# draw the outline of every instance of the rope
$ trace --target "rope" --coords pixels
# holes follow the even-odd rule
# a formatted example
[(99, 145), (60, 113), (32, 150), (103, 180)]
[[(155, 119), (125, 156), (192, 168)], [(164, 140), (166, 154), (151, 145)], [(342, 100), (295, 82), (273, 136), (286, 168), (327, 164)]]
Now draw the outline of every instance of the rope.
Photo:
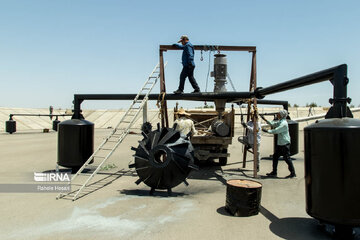
[(242, 104), (239, 105), (240, 110), (241, 122), (243, 122), (243, 115), (242, 108)]
[(162, 119), (164, 113), (162, 111), (162, 107), (164, 103), (165, 95), (166, 93), (164, 92), (162, 93), (160, 93), (157, 101), (156, 105), (159, 109), (159, 111), (158, 118), (161, 119)]
[[(239, 105), (240, 110), (241, 122), (242, 123), (244, 119), (243, 119), (242, 104)], [(245, 145), (243, 143), (242, 145), (242, 153), (243, 153), (245, 149)], [(242, 138), (243, 140), (246, 134), (246, 131), (243, 131)], [(244, 126), (243, 128), (245, 129)]]
[[(210, 72), (211, 58), (211, 54), (212, 50), (210, 50), (209, 53), (208, 68), (207, 76), (206, 81), (205, 93), (206, 91), (207, 93), (208, 85), (208, 81)], [(207, 102), (205, 100), (204, 105), (207, 106)]]

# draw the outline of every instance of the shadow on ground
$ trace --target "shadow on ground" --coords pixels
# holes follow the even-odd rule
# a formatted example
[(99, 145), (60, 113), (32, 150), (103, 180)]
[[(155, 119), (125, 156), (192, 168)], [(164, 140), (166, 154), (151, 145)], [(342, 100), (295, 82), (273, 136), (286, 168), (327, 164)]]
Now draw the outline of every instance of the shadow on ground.
[[(195, 171), (193, 171), (189, 174), (188, 179), (204, 180), (219, 181), (226, 185), (226, 179), (222, 176), (223, 172), (222, 168), (218, 164), (210, 162), (206, 164), (200, 164), (199, 166), (199, 170)], [(217, 172), (221, 172), (220, 174)]]
[[(298, 218), (294, 217), (288, 218), (279, 218), (272, 213), (267, 209), (261, 205), (260, 209), (260, 213), (264, 216), (271, 221), (269, 228), (273, 233), (282, 238), (287, 239), (295, 240), (310, 239), (339, 239), (346, 240), (346, 238), (341, 237), (336, 238), (334, 235), (334, 226), (327, 224), (320, 224), (318, 220), (311, 218)], [(355, 233), (353, 240), (360, 239), (360, 233), (359, 228), (355, 228), (353, 233)]]
[[(124, 176), (132, 176), (134, 173), (134, 171), (122, 169), (115, 172), (99, 172), (96, 174), (102, 178), (98, 179), (89, 182), (79, 195), (77, 195), (76, 200), (84, 197), (90, 194), (103, 188), (108, 185), (112, 184), (114, 182), (118, 179)], [(76, 190), (73, 190), (70, 192), (62, 194), (60, 198), (68, 200), (72, 200), (74, 201), (73, 197), (75, 196), (80, 188), (81, 185), (85, 183), (85, 179), (78, 184), (77, 185)], [(91, 174), (94, 170), (95, 169), (83, 169), (85, 170), (81, 173), (87, 173)], [(46, 172), (53, 172), (56, 170), (46, 170), (48, 171), (43, 171)], [(61, 171), (70, 171), (67, 169), (61, 169)]]
[[(264, 207), (262, 205), (260, 208), (260, 213), (270, 221), (269, 229), (277, 236), (284, 239), (295, 240), (313, 239), (326, 240), (337, 239), (346, 240), (346, 238), (340, 237), (336, 238), (334, 235), (334, 226), (327, 224), (321, 224), (318, 220), (311, 218), (298, 218), (294, 217), (288, 218), (279, 218)], [(224, 207), (221, 207), (216, 210), (218, 214), (226, 216), (233, 217)], [(360, 228), (354, 228), (354, 234), (353, 240), (360, 240)]]
[(119, 193), (122, 194), (136, 196), (144, 196), (159, 197), (181, 197), (187, 195), (187, 194), (180, 192), (172, 192), (171, 196), (168, 196), (168, 194), (166, 190), (159, 190), (157, 189), (152, 196), (150, 194), (150, 187), (149, 190), (132, 189), (130, 190), (119, 190)]
[[(272, 232), (278, 236), (285, 239), (299, 240), (306, 239), (336, 239), (347, 240), (343, 237), (338, 237), (337, 239), (334, 235), (334, 227), (330, 225), (326, 224), (320, 224), (317, 220), (310, 218), (283, 218), (275, 221), (271, 223), (269, 227)], [(346, 238), (351, 239), (356, 240), (360, 239), (360, 233), (359, 228), (354, 228), (355, 236), (352, 238)]]

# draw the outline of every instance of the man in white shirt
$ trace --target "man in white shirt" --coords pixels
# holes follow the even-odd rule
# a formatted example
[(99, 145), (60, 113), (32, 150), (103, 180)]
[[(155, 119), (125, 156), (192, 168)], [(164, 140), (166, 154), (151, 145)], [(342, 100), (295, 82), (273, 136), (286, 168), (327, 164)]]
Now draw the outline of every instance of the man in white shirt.
[(183, 108), (180, 108), (175, 114), (176, 118), (177, 118), (174, 122), (174, 126), (176, 123), (176, 130), (180, 131), (182, 137), (184, 137), (184, 138), (189, 135), (190, 132), (192, 136), (193, 135), (197, 133), (197, 132), (195, 128), (194, 123), (192, 120), (187, 118), (186, 116), (190, 116), (192, 114), (187, 113)]
[[(243, 144), (247, 146), (248, 148), (253, 149), (254, 145), (254, 138), (253, 133), (254, 129), (254, 125), (253, 121), (250, 120), (250, 121), (246, 123), (242, 122), (243, 127), (247, 129), (247, 135), (243, 137), (238, 137), (238, 141)], [(261, 126), (259, 120), (256, 125), (257, 125), (257, 131), (258, 129), (257, 136), (257, 163), (258, 161), (257, 167), (257, 171), (259, 171), (260, 167), (260, 151), (261, 133), (260, 134)]]

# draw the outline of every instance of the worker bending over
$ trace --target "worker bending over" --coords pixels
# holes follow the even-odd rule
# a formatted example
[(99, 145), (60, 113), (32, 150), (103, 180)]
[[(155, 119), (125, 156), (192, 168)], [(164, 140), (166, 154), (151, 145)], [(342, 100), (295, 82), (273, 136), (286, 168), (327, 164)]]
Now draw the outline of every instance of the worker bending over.
[(185, 138), (190, 135), (191, 136), (197, 133), (196, 128), (195, 130), (194, 122), (190, 119), (189, 119), (185, 116), (189, 116), (192, 115), (188, 113), (182, 108), (180, 108), (175, 114), (176, 119), (174, 122), (174, 126), (176, 123), (176, 130), (178, 130), (183, 138)]
[(266, 123), (270, 125), (273, 129), (268, 130), (262, 129), (265, 132), (278, 135), (277, 143), (273, 157), (273, 168), (271, 172), (266, 175), (272, 177), (277, 177), (277, 172), (278, 160), (281, 155), (283, 156), (286, 163), (287, 163), (290, 174), (285, 178), (291, 178), (296, 177), (295, 170), (292, 162), (290, 158), (290, 138), (288, 124), (286, 119), (287, 115), (287, 110), (281, 110), (277, 115), (277, 120), (273, 121), (269, 121), (265, 119), (262, 115), (260, 115), (262, 119), (266, 121)]

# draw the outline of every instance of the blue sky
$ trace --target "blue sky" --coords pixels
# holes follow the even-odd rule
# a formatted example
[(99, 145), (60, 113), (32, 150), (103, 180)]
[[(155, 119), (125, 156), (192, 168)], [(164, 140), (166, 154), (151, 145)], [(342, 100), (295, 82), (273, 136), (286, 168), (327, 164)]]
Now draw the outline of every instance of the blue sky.
[[(348, 95), (357, 107), (360, 103), (359, 88), (360, 68), (359, 43), (360, 1), (336, 1), (330, 0), (304, 1), (266, 0), (236, 1), (158, 1), (62, 0), (42, 1), (28, 0), (6, 1), (0, 0), (0, 74), (1, 84), (0, 107), (47, 107), (51, 105), (57, 108), (70, 108), (74, 93), (136, 93), (158, 61), (158, 45), (163, 44), (171, 44), (177, 41), (182, 34), (187, 34), (193, 44), (239, 45), (249, 45), (257, 47), (258, 86), (264, 87), (331, 67), (344, 63), (348, 64), (348, 75), (350, 79)], [(315, 102), (323, 106), (329, 106), (328, 101), (332, 94), (332, 88), (329, 81), (303, 88), (269, 96), (265, 99), (287, 100), (293, 104), (305, 105), (306, 103)], [(238, 91), (247, 91), (249, 82), (250, 53), (230, 52), (228, 56), (228, 70)], [(181, 69), (181, 51), (165, 52), (165, 59), (169, 62), (166, 72), (167, 91), (171, 92), (178, 87), (178, 76)], [(196, 64), (195, 76), (202, 90), (205, 90), (209, 53), (204, 53), (204, 61), (200, 61), (200, 52), (196, 52), (195, 60)], [(125, 108), (128, 102), (98, 102), (85, 102), (84, 108)], [(185, 91), (193, 91), (187, 81)], [(212, 79), (209, 79), (209, 87), (208, 91), (212, 90)], [(203, 103), (188, 103), (189, 106), (197, 106)]]

